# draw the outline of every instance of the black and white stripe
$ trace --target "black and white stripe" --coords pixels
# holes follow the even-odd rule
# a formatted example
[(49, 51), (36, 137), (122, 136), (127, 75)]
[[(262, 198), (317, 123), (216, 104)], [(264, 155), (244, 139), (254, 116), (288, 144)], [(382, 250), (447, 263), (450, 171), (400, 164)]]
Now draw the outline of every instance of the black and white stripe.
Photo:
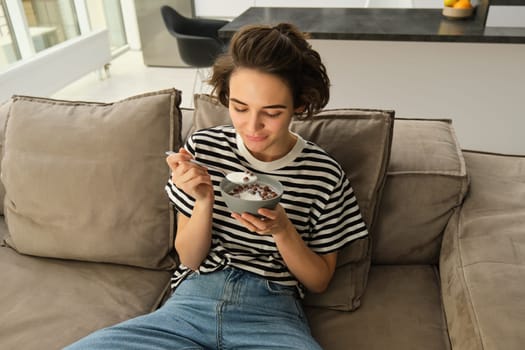
[[(324, 254), (336, 251), (354, 240), (365, 237), (368, 233), (360, 212), (353, 190), (345, 174), (337, 162), (317, 145), (299, 138), (304, 145), (297, 155), (281, 167), (268, 171), (249, 163), (237, 146), (236, 131), (230, 126), (221, 126), (213, 128), (201, 130), (192, 135), (184, 147), (200, 162), (222, 168), (228, 171), (243, 171), (247, 170), (272, 176), (283, 184), (285, 189), (281, 202), (292, 222), (303, 239), (315, 253)], [(271, 236), (263, 236), (250, 232), (230, 216), (230, 212), (221, 197), (219, 186), (223, 174), (209, 170), (215, 190), (215, 202), (213, 216), (213, 228), (211, 250), (199, 269), (199, 273), (210, 273), (230, 265), (256, 274), (283, 285), (297, 286), (302, 296), (302, 287), (288, 270)], [(187, 216), (191, 216), (194, 200), (175, 186), (170, 179), (166, 187), (166, 191), (170, 200), (178, 211)], [(172, 277), (172, 287), (175, 288), (189, 272), (185, 266), (180, 265)]]

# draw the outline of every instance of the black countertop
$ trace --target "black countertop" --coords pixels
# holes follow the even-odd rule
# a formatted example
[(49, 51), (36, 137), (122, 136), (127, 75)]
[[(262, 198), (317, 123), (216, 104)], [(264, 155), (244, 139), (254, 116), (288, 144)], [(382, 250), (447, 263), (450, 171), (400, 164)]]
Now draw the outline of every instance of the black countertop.
[(239, 28), (248, 24), (275, 24), (281, 22), (290, 22), (298, 26), (300, 30), (310, 34), (311, 39), (350, 40), (416, 41), (432, 42), (495, 43), (508, 43), (525, 44), (525, 28), (485, 27), (486, 7), (479, 6), (472, 17), (465, 19), (448, 19), (443, 16), (440, 9), (403, 9), (381, 8), (311, 8), (251, 7), (228, 24), (219, 30), (219, 36), (224, 39), (230, 39)]

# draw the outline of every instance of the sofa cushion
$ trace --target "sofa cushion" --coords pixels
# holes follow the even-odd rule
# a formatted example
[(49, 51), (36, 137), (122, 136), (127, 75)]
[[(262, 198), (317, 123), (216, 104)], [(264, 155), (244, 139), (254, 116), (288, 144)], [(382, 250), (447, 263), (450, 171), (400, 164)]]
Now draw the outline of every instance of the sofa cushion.
[(224, 106), (215, 98), (206, 94), (194, 94), (194, 104), (193, 127), (193, 131), (220, 125), (231, 125), (231, 121), (229, 115), (229, 110)]
[(5, 246), (5, 238), (6, 240), (9, 236), (9, 234), (6, 223), (5, 222), (5, 218), (2, 216), (0, 216), (0, 246)]
[(468, 187), (468, 178), (463, 156), (450, 120), (443, 120), (396, 119), (395, 123), (391, 157), (381, 203), (374, 232), (373, 263), (382, 264), (437, 264), (439, 255), (443, 231), (454, 209), (461, 204)]
[(102, 103), (65, 101), (19, 96), (14, 98), (7, 123), (2, 179), (6, 189), (5, 214), (11, 237), (9, 243), (21, 253), (37, 256), (123, 264), (148, 268), (172, 268), (175, 264), (169, 253), (173, 246), (173, 214), (164, 192), (168, 171), (164, 154), (165, 150), (178, 147), (180, 143), (179, 91), (172, 89), (139, 95), (114, 103)]
[(98, 329), (115, 324), (130, 318), (155, 310), (169, 291), (170, 272), (120, 265), (62, 260), (21, 255), (9, 247), (1, 246), (0, 251), (0, 266), (2, 266), (2, 280), (0, 306), (0, 349), (23, 349), (27, 350), (60, 349)]
[(194, 109), (188, 108), (180, 108), (182, 117), (181, 118), (181, 140), (186, 140), (190, 133), (194, 131), (193, 123)]
[[(8, 114), (11, 104), (11, 100), (9, 100), (1, 105), (0, 106), (0, 174), (1, 172), (1, 162), (3, 158), (3, 152), (5, 136), (5, 128), (7, 120)], [(0, 180), (0, 215), (3, 215), (4, 211), (4, 203), (3, 205), (5, 194), (5, 189), (2, 182)]]
[(441, 305), (438, 273), (435, 266), (427, 265), (408, 265), (406, 266), (371, 266), (366, 294), (362, 297), (362, 304), (359, 309), (351, 313), (312, 307), (305, 308), (313, 335), (325, 350), (372, 349), (407, 350), (450, 350), (446, 326)]
[(462, 207), (458, 209), (448, 225), (445, 233), (440, 261), (443, 301), (448, 322), (451, 341), (454, 348), (467, 349), (503, 349), (514, 350), (523, 349), (525, 342), (525, 334), (523, 330), (525, 323), (525, 157), (509, 156), (471, 152), (464, 152), (467, 168), (471, 178), (471, 186)]
[[(394, 111), (354, 109), (324, 110), (309, 119), (294, 119), (290, 128), (306, 139), (318, 144), (339, 162), (351, 181), (365, 221), (372, 232), (375, 214), (382, 190), (390, 151)], [(350, 246), (339, 252), (337, 268), (328, 290), (321, 294), (306, 293), (305, 304), (349, 311), (359, 306), (361, 296), (365, 289), (370, 261), (370, 238), (353, 241)], [(223, 124), (230, 124), (228, 109), (206, 95), (196, 95), (195, 102), (194, 123), (197, 129)]]

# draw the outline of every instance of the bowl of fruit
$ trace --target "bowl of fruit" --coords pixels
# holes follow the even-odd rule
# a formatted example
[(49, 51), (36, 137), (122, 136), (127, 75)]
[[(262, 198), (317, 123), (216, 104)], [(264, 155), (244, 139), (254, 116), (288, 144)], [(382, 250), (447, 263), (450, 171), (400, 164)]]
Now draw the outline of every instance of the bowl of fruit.
[(444, 5), (442, 13), (445, 17), (452, 19), (458, 19), (467, 18), (473, 15), (474, 10), (474, 6), (472, 5), (470, 0), (444, 0)]

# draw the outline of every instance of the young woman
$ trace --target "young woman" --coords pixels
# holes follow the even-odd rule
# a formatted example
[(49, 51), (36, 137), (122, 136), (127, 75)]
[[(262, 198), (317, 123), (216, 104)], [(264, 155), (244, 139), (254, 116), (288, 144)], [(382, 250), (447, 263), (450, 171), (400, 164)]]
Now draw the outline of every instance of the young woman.
[[(232, 39), (228, 53), (217, 59), (210, 82), (219, 101), (229, 108), (232, 126), (223, 126), (197, 131), (177, 153), (169, 156), (166, 161), (173, 173), (165, 189), (178, 212), (175, 245), (181, 263), (173, 277), (174, 292), (165, 305), (155, 312), (97, 332), (74, 345), (70, 349), (231, 349), (236, 348), (267, 349), (321, 349), (311, 335), (300, 301), (305, 291), (322, 292), (327, 288), (336, 267), (337, 250), (367, 234), (353, 191), (341, 167), (319, 147), (288, 130), (294, 115), (307, 118), (327, 104), (329, 96), (329, 80), (319, 54), (311, 48), (304, 35), (289, 23), (275, 26), (252, 26), (243, 28)], [(280, 181), (285, 189), (280, 203), (273, 209), (259, 209), (259, 216), (243, 213), (230, 213), (221, 197), (218, 187), (223, 174), (189, 162), (192, 158), (228, 171), (249, 171), (269, 175)]]

